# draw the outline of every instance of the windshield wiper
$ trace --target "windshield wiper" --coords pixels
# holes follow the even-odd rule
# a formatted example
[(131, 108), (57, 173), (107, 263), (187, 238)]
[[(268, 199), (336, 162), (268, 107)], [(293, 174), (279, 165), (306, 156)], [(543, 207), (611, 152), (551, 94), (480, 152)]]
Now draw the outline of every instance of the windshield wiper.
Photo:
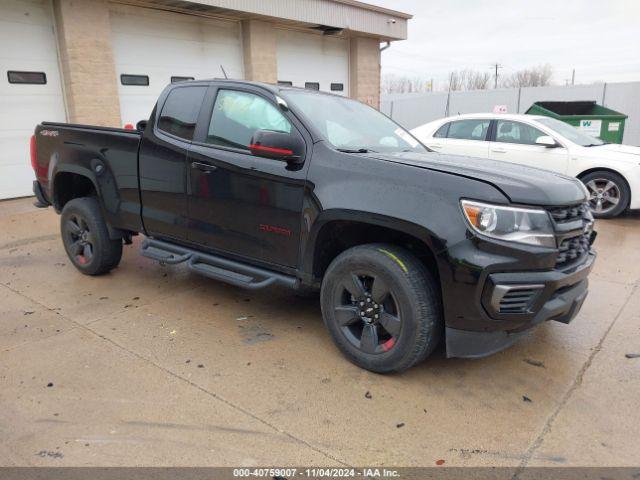
[(344, 153), (379, 153), (374, 150), (369, 149), (365, 148), (352, 149), (338, 148), (337, 150)]
[(587, 147), (601, 146), (609, 144), (605, 142), (602, 143), (598, 144), (593, 143), (585, 145), (582, 146)]

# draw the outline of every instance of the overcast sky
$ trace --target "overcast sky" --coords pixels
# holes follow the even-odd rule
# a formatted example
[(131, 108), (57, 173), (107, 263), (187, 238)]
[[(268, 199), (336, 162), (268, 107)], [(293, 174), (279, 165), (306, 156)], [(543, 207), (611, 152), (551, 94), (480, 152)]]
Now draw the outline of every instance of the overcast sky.
[(497, 62), (504, 66), (498, 73), (507, 75), (522, 68), (548, 63), (553, 67), (553, 83), (562, 84), (571, 77), (572, 68), (576, 69), (576, 83), (613, 82), (640, 80), (640, 0), (364, 0), (369, 3), (409, 13), (415, 17), (409, 21), (408, 40), (395, 42), (382, 55), (382, 72), (414, 77), (434, 78), (436, 84), (446, 84), (449, 71), (467, 68), (491, 72), (490, 65)]

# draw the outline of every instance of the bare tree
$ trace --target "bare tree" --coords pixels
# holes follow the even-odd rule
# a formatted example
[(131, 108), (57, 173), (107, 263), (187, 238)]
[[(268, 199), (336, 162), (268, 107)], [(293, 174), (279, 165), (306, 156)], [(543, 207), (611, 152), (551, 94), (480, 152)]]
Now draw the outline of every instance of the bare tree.
[(452, 91), (467, 90), (479, 90), (488, 88), (490, 77), (489, 73), (484, 73), (469, 69), (465, 69), (451, 72), (449, 86)]
[(520, 70), (506, 77), (502, 81), (502, 86), (506, 88), (531, 87), (543, 86), (550, 85), (553, 74), (553, 69), (548, 63), (530, 68)]
[(392, 74), (386, 74), (382, 76), (381, 87), (382, 93), (416, 93), (425, 92), (429, 90), (427, 87), (429, 83), (420, 77), (414, 77), (400, 76)]

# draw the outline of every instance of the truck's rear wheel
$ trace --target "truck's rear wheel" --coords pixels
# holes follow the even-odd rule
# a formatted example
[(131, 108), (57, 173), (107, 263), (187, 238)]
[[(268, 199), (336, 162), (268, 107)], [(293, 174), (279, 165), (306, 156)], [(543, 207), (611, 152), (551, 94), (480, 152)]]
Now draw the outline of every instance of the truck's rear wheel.
[(96, 199), (91, 197), (84, 197), (71, 200), (63, 207), (61, 218), (61, 234), (66, 252), (70, 260), (79, 271), (88, 275), (100, 275), (108, 272), (119, 264), (122, 254), (122, 239), (114, 240), (109, 237), (107, 226)]
[(381, 373), (404, 371), (427, 357), (437, 345), (442, 334), (441, 300), (435, 279), (420, 261), (406, 250), (388, 244), (369, 244), (352, 248), (340, 254), (328, 267), (322, 283), (321, 302), (324, 321), (338, 347), (352, 362), (365, 369)]

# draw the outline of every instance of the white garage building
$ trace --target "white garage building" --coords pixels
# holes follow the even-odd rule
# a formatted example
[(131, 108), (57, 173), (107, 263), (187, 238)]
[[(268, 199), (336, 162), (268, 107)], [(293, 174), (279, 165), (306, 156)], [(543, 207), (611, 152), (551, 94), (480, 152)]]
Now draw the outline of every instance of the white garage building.
[(123, 127), (148, 117), (158, 95), (167, 84), (173, 81), (227, 76), (321, 90), (353, 97), (377, 107), (379, 103), (380, 43), (405, 39), (409, 15), (351, 0), (113, 0), (1, 0), (0, 6), (0, 199), (30, 195), (33, 173), (30, 166), (28, 144), (35, 125), (41, 121), (58, 121)]

